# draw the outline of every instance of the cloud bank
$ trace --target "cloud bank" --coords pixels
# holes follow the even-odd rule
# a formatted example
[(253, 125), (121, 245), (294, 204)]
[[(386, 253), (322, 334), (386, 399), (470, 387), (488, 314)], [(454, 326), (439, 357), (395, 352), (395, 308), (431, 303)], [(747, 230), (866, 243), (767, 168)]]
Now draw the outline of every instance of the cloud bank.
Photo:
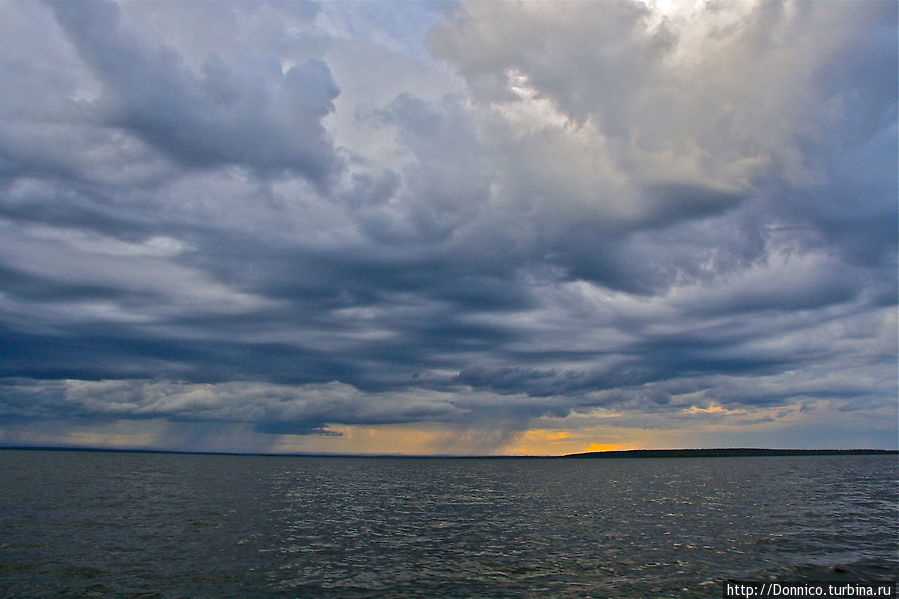
[[(355, 3), (11, 3), (0, 7), (0, 70), (0, 353), (0, 443), (90, 442), (190, 449), (488, 453), (578, 451), (594, 443), (633, 446), (747, 445), (897, 447), (897, 8), (893, 1), (860, 3), (690, 3), (663, 10), (652, 2), (407, 4)], [(359, 440), (365, 431), (431, 431), (432, 444)]]

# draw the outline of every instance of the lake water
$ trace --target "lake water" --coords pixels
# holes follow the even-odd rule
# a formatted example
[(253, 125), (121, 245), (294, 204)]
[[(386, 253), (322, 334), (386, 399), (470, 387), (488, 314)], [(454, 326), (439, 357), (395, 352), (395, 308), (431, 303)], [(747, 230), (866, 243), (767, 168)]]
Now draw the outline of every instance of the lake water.
[(899, 567), (899, 457), (890, 456), (616, 459), (597, 460), (312, 458), (76, 452), (0, 451), (0, 597), (721, 597), (721, 579), (896, 579)]

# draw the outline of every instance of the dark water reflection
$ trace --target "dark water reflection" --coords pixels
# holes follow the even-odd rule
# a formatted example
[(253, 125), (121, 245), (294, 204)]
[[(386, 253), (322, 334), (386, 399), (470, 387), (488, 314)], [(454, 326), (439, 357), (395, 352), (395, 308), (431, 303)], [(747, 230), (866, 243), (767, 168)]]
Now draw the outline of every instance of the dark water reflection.
[(899, 571), (899, 458), (892, 456), (628, 459), (614, 460), (473, 460), (251, 457), (148, 454), (0, 451), (0, 597), (637, 597), (720, 596), (721, 578), (894, 579)]

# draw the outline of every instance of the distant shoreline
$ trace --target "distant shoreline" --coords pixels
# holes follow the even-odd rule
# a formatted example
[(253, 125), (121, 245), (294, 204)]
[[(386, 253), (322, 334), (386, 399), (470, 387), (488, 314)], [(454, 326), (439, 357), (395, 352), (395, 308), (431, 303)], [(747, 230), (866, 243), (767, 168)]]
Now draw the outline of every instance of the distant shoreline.
[(859, 455), (899, 455), (899, 450), (873, 449), (792, 449), (738, 448), (623, 450), (579, 453), (555, 456), (455, 455), (355, 454), (273, 453), (194, 451), (129, 448), (106, 448), (63, 446), (0, 446), (0, 451), (36, 451), (156, 454), (279, 457), (365, 458), (434, 459), (635, 459), (658, 458), (732, 457), (822, 456)]
[(565, 455), (564, 458), (587, 458), (598, 459), (619, 458), (663, 458), (686, 457), (754, 457), (777, 456), (822, 456), (845, 455), (899, 455), (899, 450), (869, 449), (814, 449), (810, 450), (796, 449), (735, 448), (712, 448), (710, 449), (678, 449), (656, 450), (635, 450), (592, 452)]

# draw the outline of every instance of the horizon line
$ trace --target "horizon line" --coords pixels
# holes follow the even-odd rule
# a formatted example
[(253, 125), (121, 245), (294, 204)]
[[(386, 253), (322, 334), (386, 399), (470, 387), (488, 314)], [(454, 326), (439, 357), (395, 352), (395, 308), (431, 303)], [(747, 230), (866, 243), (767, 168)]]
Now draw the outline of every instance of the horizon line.
[(810, 449), (747, 447), (690, 448), (611, 450), (552, 455), (466, 454), (401, 454), (379, 453), (271, 452), (213, 451), (144, 448), (103, 447), (68, 445), (0, 445), (0, 451), (43, 451), (160, 454), (262, 457), (311, 457), (334, 458), (391, 458), (414, 459), (529, 459), (596, 458), (602, 459), (617, 458), (714, 457), (753, 457), (849, 455), (899, 455), (899, 449), (865, 448), (837, 449), (826, 448)]

